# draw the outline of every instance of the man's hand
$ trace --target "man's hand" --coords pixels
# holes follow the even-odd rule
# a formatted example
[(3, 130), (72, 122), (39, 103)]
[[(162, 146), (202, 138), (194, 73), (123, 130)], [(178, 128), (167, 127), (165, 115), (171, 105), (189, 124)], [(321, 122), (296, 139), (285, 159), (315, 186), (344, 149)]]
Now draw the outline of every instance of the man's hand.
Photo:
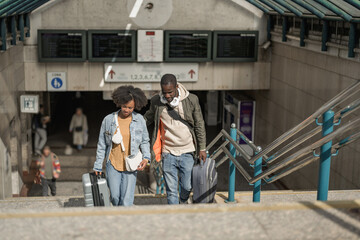
[(199, 159), (203, 161), (204, 163), (206, 160), (207, 156), (206, 151), (200, 151), (199, 154)]
[(139, 165), (137, 169), (139, 171), (143, 171), (147, 165), (148, 161), (147, 159), (144, 159)]

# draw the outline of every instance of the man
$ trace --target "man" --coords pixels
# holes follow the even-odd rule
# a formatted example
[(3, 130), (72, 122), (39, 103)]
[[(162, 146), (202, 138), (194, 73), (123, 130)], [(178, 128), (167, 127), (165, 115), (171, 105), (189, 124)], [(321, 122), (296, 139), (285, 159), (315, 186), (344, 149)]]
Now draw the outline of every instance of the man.
[(148, 125), (154, 123), (154, 129), (151, 142), (152, 160), (153, 166), (159, 164), (162, 160), (162, 166), (163, 174), (166, 185), (168, 204), (179, 204), (178, 193), (178, 181), (180, 186), (180, 203), (187, 203), (191, 189), (191, 175), (194, 162), (194, 154), (198, 154), (200, 160), (206, 161), (206, 137), (205, 126), (201, 110), (197, 96), (188, 92), (183, 85), (177, 82), (176, 77), (172, 74), (165, 74), (161, 79), (161, 92), (152, 98), (150, 109), (145, 113), (144, 117)]
[(33, 116), (33, 120), (32, 124), (35, 136), (34, 137), (34, 149), (36, 154), (40, 156), (41, 155), (41, 151), (45, 145), (47, 141), (47, 138), (46, 125), (50, 120), (49, 116), (44, 116), (44, 109), (43, 105), (40, 105), (39, 109), (39, 113)]
[(43, 149), (42, 154), (37, 161), (37, 164), (39, 168), (41, 180), (42, 188), (42, 195), (44, 196), (48, 196), (48, 188), (50, 187), (52, 197), (56, 195), (56, 179), (58, 178), (61, 171), (58, 157), (53, 153), (51, 151), (49, 146), (45, 146)]

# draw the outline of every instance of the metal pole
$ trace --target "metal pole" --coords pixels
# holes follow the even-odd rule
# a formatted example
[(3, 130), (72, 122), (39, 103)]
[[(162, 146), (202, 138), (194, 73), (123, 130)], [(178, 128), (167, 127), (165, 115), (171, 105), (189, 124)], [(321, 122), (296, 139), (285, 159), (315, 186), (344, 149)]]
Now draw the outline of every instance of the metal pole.
[[(253, 192), (253, 202), (260, 202), (261, 183), (261, 179), (254, 183)], [(254, 168), (254, 177), (262, 173), (262, 157), (255, 161)], [(261, 152), (261, 149), (260, 150)]]
[(288, 19), (285, 15), (283, 18), (282, 27), (282, 42), (286, 42), (287, 40), (286, 33), (287, 35), (288, 27)]
[[(321, 146), (320, 161), (319, 173), (318, 184), (317, 200), (323, 201), (327, 201), (329, 185), (330, 171), (331, 161), (331, 157), (332, 141), (330, 141)], [(334, 113), (331, 109), (323, 114), (323, 123), (322, 136), (325, 136), (333, 132)]]
[[(229, 161), (229, 184), (228, 197), (227, 202), (235, 202), (234, 193), (235, 195), (235, 167), (234, 163), (230, 160)], [(237, 133), (236, 124), (234, 123), (231, 124), (230, 134), (231, 138), (236, 141), (237, 139)], [(234, 144), (230, 144), (230, 152), (235, 159), (236, 156), (236, 148), (232, 145)]]
[(301, 18), (300, 34), (300, 46), (303, 47), (305, 46), (305, 41), (306, 31), (307, 25), (306, 20), (305, 18)]
[(329, 21), (327, 20), (323, 20), (322, 35), (322, 42), (321, 51), (327, 51), (327, 47), (326, 43), (328, 42), (329, 34)]
[(350, 58), (354, 58), (355, 56), (354, 47), (355, 49), (356, 43), (356, 31), (357, 27), (356, 23), (351, 22), (350, 25), (349, 35), (348, 50), (348, 57)]

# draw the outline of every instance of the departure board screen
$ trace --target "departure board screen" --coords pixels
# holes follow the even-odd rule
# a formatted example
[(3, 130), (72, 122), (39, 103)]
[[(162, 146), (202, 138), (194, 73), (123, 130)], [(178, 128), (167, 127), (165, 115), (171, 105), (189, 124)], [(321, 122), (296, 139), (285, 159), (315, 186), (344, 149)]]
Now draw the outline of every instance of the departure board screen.
[(256, 61), (257, 59), (258, 36), (258, 32), (215, 32), (214, 56), (214, 60), (223, 61)]
[(165, 34), (166, 39), (165, 44), (165, 61), (190, 61), (192, 62), (197, 61), (209, 61), (211, 58), (211, 32), (205, 31), (182, 32), (180, 31), (166, 31)]
[(109, 61), (113, 62), (122, 61), (131, 61), (135, 60), (135, 46), (136, 48), (135, 35), (136, 35), (134, 31), (103, 31), (89, 31), (89, 47), (91, 51), (89, 51), (89, 61)]
[(68, 31), (58, 30), (39, 30), (38, 37), (39, 57), (39, 61), (55, 61), (86, 61), (86, 36), (85, 31), (80, 31), (72, 30)]

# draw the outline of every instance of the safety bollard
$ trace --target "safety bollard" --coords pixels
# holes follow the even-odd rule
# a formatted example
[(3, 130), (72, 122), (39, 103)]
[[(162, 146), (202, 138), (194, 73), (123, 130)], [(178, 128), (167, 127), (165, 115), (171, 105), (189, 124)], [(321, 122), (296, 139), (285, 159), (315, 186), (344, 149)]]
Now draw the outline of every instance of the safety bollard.
[[(235, 197), (234, 199), (235, 191), (235, 167), (234, 163), (230, 160), (229, 161), (229, 182), (228, 197), (227, 202), (235, 202)], [(237, 133), (236, 124), (234, 123), (231, 124), (230, 134), (231, 138), (236, 141), (237, 141)], [(230, 152), (235, 159), (236, 157), (236, 149), (231, 143), (230, 145)]]
[[(328, 196), (329, 182), (330, 174), (331, 158), (332, 152), (331, 154), (332, 146), (332, 141), (330, 141), (321, 146), (320, 153), (320, 162), (318, 182), (317, 200), (323, 201), (327, 201)], [(333, 132), (334, 118), (334, 112), (330, 110), (323, 114), (322, 133), (323, 137)]]
[[(254, 183), (253, 190), (253, 202), (260, 202), (261, 184), (261, 179)], [(262, 157), (255, 161), (254, 168), (254, 177), (262, 173)], [(262, 148), (258, 147), (258, 152), (254, 154), (256, 154), (262, 150), (260, 149)]]

